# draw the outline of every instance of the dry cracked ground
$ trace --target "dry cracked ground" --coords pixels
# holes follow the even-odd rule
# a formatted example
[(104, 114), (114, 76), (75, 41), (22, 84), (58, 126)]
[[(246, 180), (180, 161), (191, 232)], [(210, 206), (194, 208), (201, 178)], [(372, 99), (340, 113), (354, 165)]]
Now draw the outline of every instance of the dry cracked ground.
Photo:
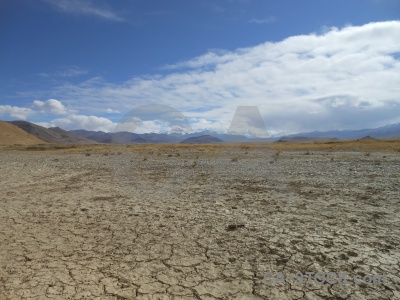
[[(400, 299), (400, 155), (396, 152), (378, 152), (368, 153), (353, 151), (308, 152), (294, 151), (276, 152), (260, 148), (178, 148), (169, 150), (153, 149), (116, 151), (112, 149), (87, 151), (21, 151), (3, 150), (0, 154), (0, 299), (313, 299)], [(299, 272), (348, 272), (349, 284), (306, 282), (302, 284), (287, 281), (269, 285), (263, 280), (266, 272), (287, 276)], [(386, 275), (386, 282), (354, 284), (350, 278), (354, 276)]]

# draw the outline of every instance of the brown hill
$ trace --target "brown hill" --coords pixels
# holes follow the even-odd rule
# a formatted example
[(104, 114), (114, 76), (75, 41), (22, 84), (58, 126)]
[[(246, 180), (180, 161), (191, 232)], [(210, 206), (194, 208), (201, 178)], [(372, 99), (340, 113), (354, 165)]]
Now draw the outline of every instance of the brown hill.
[(359, 141), (376, 141), (377, 139), (372, 137), (368, 135), (369, 136), (366, 136), (360, 139), (357, 140)]
[(9, 145), (20, 144), (25, 145), (40, 144), (44, 144), (45, 142), (19, 128), (16, 126), (7, 122), (1, 121), (0, 122), (0, 145)]
[(201, 136), (193, 137), (185, 139), (186, 140), (181, 141), (182, 144), (206, 144), (217, 143), (221, 143), (224, 141), (216, 137), (209, 135), (203, 135)]
[(83, 137), (81, 137), (57, 127), (51, 128), (46, 128), (29, 122), (23, 121), (12, 121), (8, 122), (18, 127), (28, 133), (48, 143), (59, 144), (93, 144), (97, 143), (92, 140), (87, 139)]

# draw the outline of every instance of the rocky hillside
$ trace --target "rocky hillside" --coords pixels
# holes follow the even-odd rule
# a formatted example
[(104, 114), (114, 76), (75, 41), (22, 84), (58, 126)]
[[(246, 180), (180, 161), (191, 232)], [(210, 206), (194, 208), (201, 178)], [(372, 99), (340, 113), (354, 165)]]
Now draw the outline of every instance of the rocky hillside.
[(15, 125), (27, 133), (36, 137), (39, 139), (48, 143), (61, 144), (93, 144), (97, 142), (84, 138), (62, 129), (57, 127), (51, 128), (46, 128), (29, 122), (23, 121), (12, 121), (8, 123)]

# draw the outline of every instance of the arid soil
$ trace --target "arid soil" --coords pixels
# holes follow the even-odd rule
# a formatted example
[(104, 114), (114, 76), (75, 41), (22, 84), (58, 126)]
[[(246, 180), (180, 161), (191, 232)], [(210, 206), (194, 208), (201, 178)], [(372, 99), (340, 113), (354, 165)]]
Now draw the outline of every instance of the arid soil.
[[(277, 151), (261, 147), (192, 147), (130, 149), (126, 147), (73, 151), (65, 150), (43, 151), (2, 149), (0, 157), (0, 299), (289, 299), (400, 299), (400, 153), (396, 151)], [(268, 285), (263, 281), (265, 272), (288, 275), (310, 272), (348, 272), (349, 284), (283, 283)], [(354, 284), (349, 278), (356, 275), (386, 275), (386, 282)]]

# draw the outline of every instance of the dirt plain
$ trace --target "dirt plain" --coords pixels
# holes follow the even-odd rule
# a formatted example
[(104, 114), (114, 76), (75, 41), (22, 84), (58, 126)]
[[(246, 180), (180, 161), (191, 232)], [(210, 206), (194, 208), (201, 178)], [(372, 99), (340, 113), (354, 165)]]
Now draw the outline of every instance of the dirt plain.
[[(298, 144), (195, 145), (91, 146), (61, 146), (1, 147), (0, 154), (0, 299), (310, 299), (400, 299), (400, 144), (399, 140), (386, 142)], [(375, 284), (296, 284), (290, 282), (268, 285), (263, 281), (266, 272), (289, 274), (319, 272), (346, 272), (352, 275), (386, 275), (388, 280)]]

